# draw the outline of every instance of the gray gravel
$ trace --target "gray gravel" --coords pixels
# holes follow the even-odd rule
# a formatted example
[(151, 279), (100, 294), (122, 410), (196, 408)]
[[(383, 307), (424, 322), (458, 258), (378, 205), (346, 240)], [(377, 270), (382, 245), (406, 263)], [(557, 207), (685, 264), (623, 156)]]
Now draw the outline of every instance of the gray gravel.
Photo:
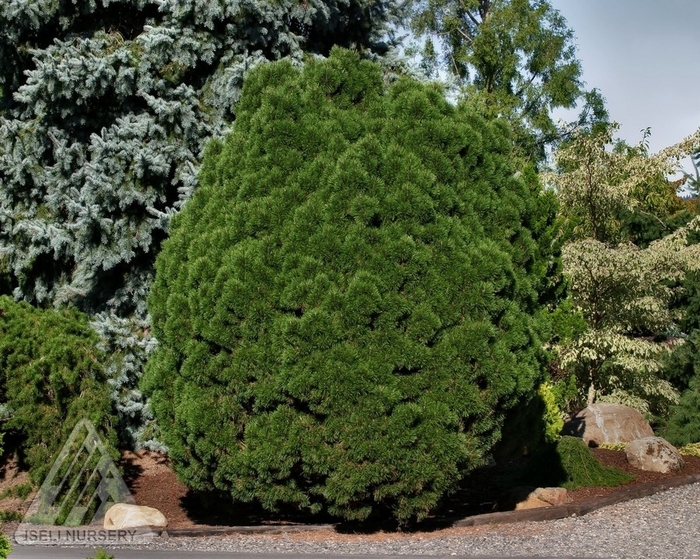
[(374, 555), (444, 555), (471, 556), (486, 555), (512, 557), (522, 555), (572, 557), (638, 558), (651, 559), (700, 557), (700, 484), (693, 484), (602, 509), (581, 517), (575, 517), (554, 521), (520, 523), (500, 526), (457, 528), (426, 534), (384, 534), (369, 536), (336, 534), (332, 532), (274, 535), (242, 535), (202, 538), (182, 538), (158, 539), (147, 547), (153, 549), (201, 550), (254, 553), (294, 553)]

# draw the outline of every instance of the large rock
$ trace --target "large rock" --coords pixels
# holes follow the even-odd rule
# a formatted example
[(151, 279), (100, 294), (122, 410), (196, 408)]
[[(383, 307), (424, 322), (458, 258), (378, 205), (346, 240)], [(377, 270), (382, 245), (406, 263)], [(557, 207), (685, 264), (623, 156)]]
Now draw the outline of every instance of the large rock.
[(114, 530), (147, 526), (152, 526), (163, 527), (167, 526), (167, 521), (165, 517), (159, 510), (150, 507), (126, 504), (122, 503), (118, 503), (110, 507), (106, 513), (103, 524), (105, 529)]
[(565, 488), (555, 487), (537, 488), (524, 486), (511, 489), (502, 495), (498, 502), (498, 510), (520, 510), (553, 506), (565, 504), (568, 502), (568, 493)]
[(628, 462), (634, 467), (641, 470), (667, 473), (681, 470), (684, 466), (684, 461), (678, 450), (663, 438), (659, 437), (648, 437), (633, 441), (626, 446), (626, 454)]
[(618, 404), (599, 403), (590, 405), (574, 416), (565, 426), (562, 434), (582, 437), (587, 446), (598, 446), (603, 443), (615, 443), (628, 442), (647, 437), (652, 437), (654, 433), (649, 424), (639, 412), (626, 406)]

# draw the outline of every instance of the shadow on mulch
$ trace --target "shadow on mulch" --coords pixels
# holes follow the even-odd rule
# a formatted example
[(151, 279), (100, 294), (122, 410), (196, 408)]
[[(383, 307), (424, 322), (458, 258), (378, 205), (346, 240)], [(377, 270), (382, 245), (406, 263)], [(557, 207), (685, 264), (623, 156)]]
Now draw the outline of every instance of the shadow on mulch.
[(303, 525), (333, 524), (336, 532), (351, 534), (369, 534), (381, 531), (426, 532), (449, 528), (457, 520), (498, 510), (512, 510), (514, 507), (498, 507), (499, 496), (506, 490), (518, 484), (519, 478), (518, 474), (530, 461), (526, 457), (521, 460), (512, 462), (502, 466), (492, 466), (474, 470), (462, 482), (456, 492), (445, 498), (429, 517), (420, 522), (401, 526), (394, 520), (390, 510), (378, 510), (366, 521), (340, 521), (335, 517), (326, 514), (312, 515), (291, 507), (283, 507), (274, 513), (264, 509), (258, 504), (227, 504), (227, 495), (189, 491), (180, 501), (189, 518), (197, 525), (222, 526), (255, 526), (292, 524)]
[(122, 459), (119, 463), (119, 467), (121, 471), (122, 478), (125, 482), (127, 486), (132, 486), (135, 481), (143, 474), (143, 468), (132, 460), (126, 460)]
[[(399, 530), (406, 532), (421, 531), (425, 532), (443, 529), (472, 520), (481, 524), (479, 517), (486, 514), (485, 522), (492, 512), (509, 510), (498, 501), (506, 490), (518, 485), (528, 485), (517, 475), (531, 460), (525, 457), (510, 463), (482, 468), (474, 471), (463, 480), (456, 492), (444, 498), (431, 516), (420, 523), (400, 527), (392, 519), (391, 510), (378, 511), (365, 522), (341, 522), (327, 514), (312, 515), (291, 507), (282, 507), (276, 512), (267, 511), (257, 504), (230, 504), (230, 497), (222, 494), (189, 491), (177, 480), (171, 468), (167, 468), (168, 460), (155, 460), (159, 467), (153, 468), (153, 462), (145, 461), (143, 472), (138, 460), (130, 466), (125, 464), (127, 483), (140, 504), (157, 507), (172, 523), (172, 529), (196, 531), (223, 530), (233, 527), (240, 527), (244, 530), (259, 528), (272, 531), (278, 528), (286, 530), (297, 527), (303, 530), (319, 528), (323, 525), (341, 533), (356, 534), (370, 534), (380, 531), (395, 532)], [(583, 513), (575, 507), (592, 499), (603, 499), (612, 492), (631, 494), (641, 485), (700, 473), (700, 457), (686, 457), (686, 467), (680, 473), (664, 474), (634, 470), (627, 463), (624, 452), (592, 448), (593, 455), (605, 466), (613, 466), (636, 475), (633, 482), (617, 487), (592, 487), (568, 491), (577, 514)]]
[(198, 492), (190, 490), (180, 501), (188, 516), (196, 524), (218, 526), (256, 526), (272, 524), (328, 524), (337, 522), (337, 519), (326, 514), (312, 515), (299, 510), (293, 507), (281, 507), (276, 513), (265, 509), (258, 503), (230, 503), (230, 497), (224, 494), (215, 492)]
[[(128, 487), (132, 487), (137, 480), (144, 474), (144, 469), (136, 460), (137, 456), (133, 454), (128, 455), (123, 455), (119, 461), (118, 466), (121, 472), (122, 478)], [(166, 455), (161, 455), (155, 452), (148, 455), (153, 458), (156, 464), (169, 466), (170, 462)]]

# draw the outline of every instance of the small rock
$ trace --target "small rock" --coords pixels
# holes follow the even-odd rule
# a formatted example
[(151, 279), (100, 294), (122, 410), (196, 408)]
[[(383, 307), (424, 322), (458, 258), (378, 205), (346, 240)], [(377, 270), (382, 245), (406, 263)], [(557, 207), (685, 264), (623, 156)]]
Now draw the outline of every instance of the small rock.
[(564, 427), (562, 434), (581, 437), (588, 446), (596, 447), (603, 443), (610, 443), (629, 442), (634, 440), (653, 436), (654, 434), (649, 424), (639, 412), (624, 405), (616, 404), (599, 403), (590, 405), (575, 415)]
[(557, 487), (546, 487), (544, 488), (537, 488), (533, 494), (534, 497), (552, 506), (556, 506), (568, 503), (569, 498), (567, 490), (565, 488)]
[(561, 505), (568, 502), (568, 493), (565, 488), (553, 487), (542, 488), (526, 487), (517, 487), (504, 493), (499, 500), (498, 505), (498, 510), (521, 510)]
[(110, 507), (106, 513), (103, 524), (105, 529), (114, 530), (147, 526), (152, 526), (163, 527), (167, 526), (167, 521), (163, 514), (157, 509), (149, 507), (121, 503), (117, 503)]
[(684, 461), (678, 450), (663, 438), (651, 436), (633, 441), (626, 446), (626, 454), (628, 462), (634, 467), (646, 471), (651, 471), (665, 473), (679, 471), (685, 466)]

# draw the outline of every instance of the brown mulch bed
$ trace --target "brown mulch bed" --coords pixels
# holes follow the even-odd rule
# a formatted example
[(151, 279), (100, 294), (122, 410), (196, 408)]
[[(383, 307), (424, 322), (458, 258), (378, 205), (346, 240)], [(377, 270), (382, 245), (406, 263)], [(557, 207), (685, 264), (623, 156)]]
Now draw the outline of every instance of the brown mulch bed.
[[(216, 534), (219, 529), (222, 534), (248, 526), (257, 531), (262, 527), (267, 530), (302, 530), (303, 538), (354, 537), (361, 532), (372, 538), (396, 536), (396, 526), (385, 522), (366, 523), (362, 525), (338, 524), (336, 519), (302, 516), (292, 510), (273, 515), (259, 508), (248, 506), (224, 507), (226, 500), (210, 496), (204, 499), (192, 493), (176, 476), (167, 457), (153, 452), (124, 452), (121, 463), (125, 480), (137, 504), (154, 507), (163, 512), (169, 522), (168, 532), (195, 535)], [(489, 530), (492, 526), (480, 525), (513, 521), (487, 514), (498, 510), (495, 503), (503, 489), (497, 482), (504, 469), (497, 467), (475, 471), (455, 494), (446, 499), (434, 516), (403, 534), (418, 530), (425, 534), (438, 529), (436, 534), (467, 530)], [(582, 488), (568, 492), (572, 503), (584, 508), (610, 498), (617, 500), (622, 492), (637, 496), (650, 493), (647, 484), (653, 484), (652, 492), (658, 490), (654, 482), (669, 484), (692, 475), (700, 476), (700, 457), (684, 456), (685, 466), (679, 473), (663, 474), (634, 470), (627, 462), (624, 452), (601, 449), (591, 449), (594, 454), (603, 465), (613, 466), (636, 476), (632, 482), (623, 486)], [(27, 482), (26, 473), (11, 464), (0, 471), (0, 490)], [(7, 499), (0, 501), (0, 509), (24, 514), (34, 495), (25, 500)], [(2, 531), (10, 535), (17, 526), (17, 521), (7, 521), (2, 524)], [(511, 528), (501, 524), (499, 530), (526, 529), (518, 523)], [(520, 515), (517, 520), (533, 520), (546, 518), (527, 517)], [(308, 532), (312, 527), (316, 532)]]
[[(234, 510), (224, 510), (220, 501), (198, 499), (176, 478), (167, 458), (160, 454), (142, 451), (137, 453), (125, 453), (123, 460), (126, 481), (137, 503), (157, 508), (168, 518), (170, 530), (202, 527), (208, 525), (258, 525), (274, 523), (298, 523), (307, 524), (333, 522), (327, 518), (322, 519), (281, 514), (275, 517), (253, 507), (238, 507)], [(445, 501), (438, 514), (425, 525), (427, 529), (448, 526), (451, 520), (477, 514), (493, 512), (501, 489), (493, 482), (499, 470), (492, 468), (476, 472), (462, 489)], [(681, 472), (666, 474), (636, 470), (628, 464), (624, 452), (601, 449), (591, 449), (599, 461), (607, 466), (612, 466), (635, 475), (635, 480), (623, 487), (628, 487), (700, 473), (700, 457), (684, 456), (685, 466)], [(568, 492), (573, 503), (606, 495), (621, 488), (619, 486), (583, 488)]]
[[(636, 476), (634, 481), (625, 486), (633, 486), (668, 479), (673, 477), (700, 474), (700, 457), (692, 456), (683, 456), (685, 466), (682, 471), (675, 473), (663, 474), (655, 472), (647, 472), (633, 468), (628, 463), (624, 452), (596, 448), (591, 450), (601, 463), (607, 466), (612, 466)], [(608, 494), (620, 487), (606, 488), (608, 487), (596, 487), (592, 488), (582, 488), (568, 492), (574, 502)]]
[(154, 452), (140, 451), (123, 453), (122, 464), (125, 475), (125, 481), (137, 504), (156, 508), (162, 512), (168, 520), (169, 527), (177, 528), (194, 526), (195, 522), (190, 518), (184, 505), (189, 492), (186, 486), (178, 480), (170, 465), (169, 459), (164, 455)]

